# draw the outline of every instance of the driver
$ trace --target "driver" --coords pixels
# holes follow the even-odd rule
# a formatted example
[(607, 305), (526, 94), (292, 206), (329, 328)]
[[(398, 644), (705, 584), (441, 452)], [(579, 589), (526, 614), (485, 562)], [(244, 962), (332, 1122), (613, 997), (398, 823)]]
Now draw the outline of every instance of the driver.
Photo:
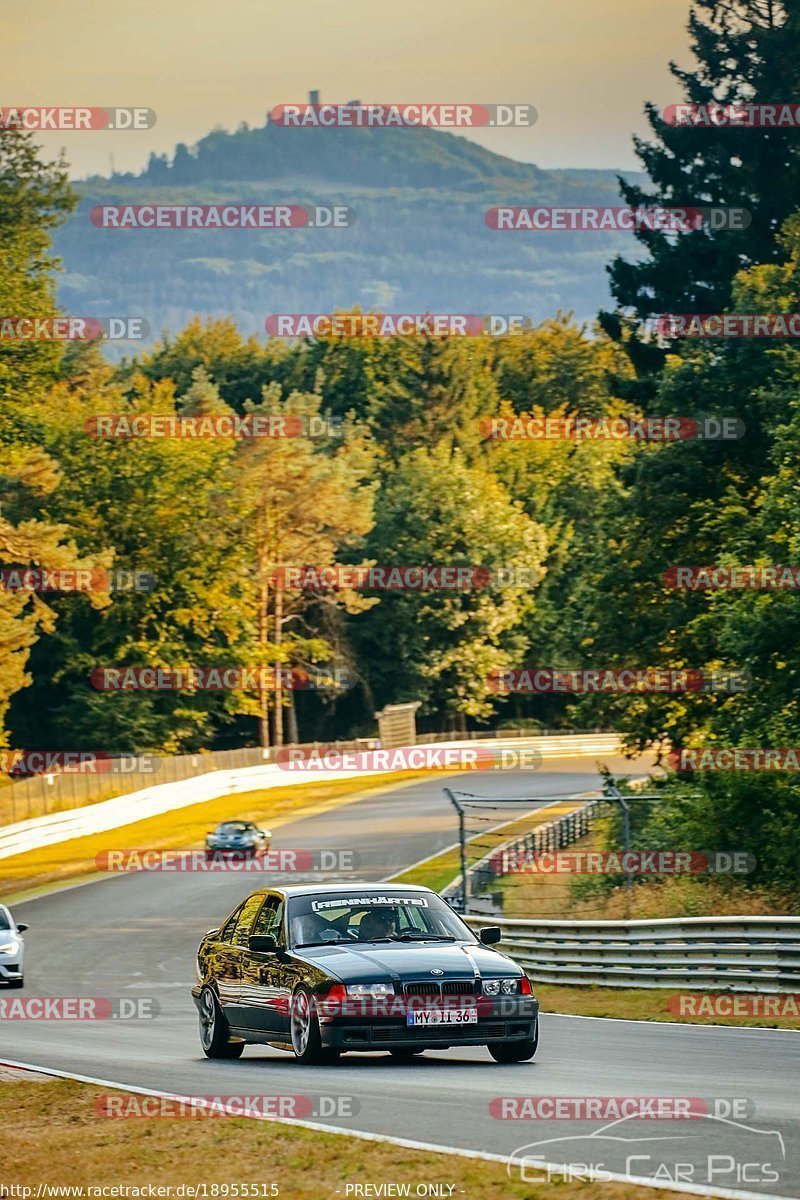
[(362, 918), (359, 924), (358, 931), (359, 940), (371, 941), (380, 938), (392, 936), (396, 931), (394, 910), (387, 906), (370, 910)]

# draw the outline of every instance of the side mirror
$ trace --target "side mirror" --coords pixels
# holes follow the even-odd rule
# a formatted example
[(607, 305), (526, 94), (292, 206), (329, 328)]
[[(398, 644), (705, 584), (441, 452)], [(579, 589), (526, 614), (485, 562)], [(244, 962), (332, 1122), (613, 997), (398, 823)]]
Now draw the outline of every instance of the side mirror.
[(17, 923), (17, 932), (23, 932), (25, 931), (30, 927), (25, 923)]
[(271, 952), (277, 950), (277, 941), (273, 935), (269, 934), (265, 935), (250, 935), (248, 941), (248, 946), (251, 951), (260, 952)]
[(481, 943), (487, 945), (494, 944), (500, 941), (502, 937), (502, 930), (496, 926), (491, 926), (480, 929), (479, 933), (479, 939)]

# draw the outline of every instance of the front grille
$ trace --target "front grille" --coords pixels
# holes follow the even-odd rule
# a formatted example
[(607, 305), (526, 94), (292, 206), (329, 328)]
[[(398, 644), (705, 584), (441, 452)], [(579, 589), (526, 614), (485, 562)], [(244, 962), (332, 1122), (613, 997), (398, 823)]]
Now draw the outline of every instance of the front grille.
[(452, 980), (444, 981), (441, 986), (442, 994), (448, 996), (471, 996), (475, 994), (475, 979), (468, 980)]
[(403, 986), (403, 991), (406, 996), (473, 996), (476, 990), (475, 979), (466, 979), (464, 980), (424, 981), (406, 982)]

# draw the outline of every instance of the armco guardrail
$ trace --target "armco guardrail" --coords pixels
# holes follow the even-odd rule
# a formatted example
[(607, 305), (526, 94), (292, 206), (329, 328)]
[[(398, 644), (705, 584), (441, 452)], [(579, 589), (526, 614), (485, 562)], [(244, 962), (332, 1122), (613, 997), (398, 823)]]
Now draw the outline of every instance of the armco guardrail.
[[(42, 773), (25, 780), (0, 780), (0, 826), (5, 821), (16, 822), (84, 806), (148, 788), (155, 784), (171, 783), (216, 771), (263, 765), (275, 761), (276, 749), (248, 748), (184, 754), (170, 756), (132, 755), (115, 759), (106, 763), (97, 773), (71, 771)], [(519, 739), (563, 737), (564, 732), (529, 729), (507, 731), (473, 732), (466, 734), (444, 733), (417, 734), (416, 744), (480, 741), (488, 744), (497, 739), (519, 745)], [(368, 750), (381, 744), (377, 737), (363, 737), (354, 739), (304, 743), (294, 748), (309, 750), (331, 747), (340, 750)], [(610, 734), (588, 729), (577, 736), (599, 736), (601, 744), (607, 744)]]
[[(97, 773), (75, 771), (45, 772), (24, 780), (12, 780), (0, 790), (0, 809), (10, 813), (11, 822), (65, 811), (142, 790), (156, 784), (172, 783), (217, 771), (264, 765), (275, 761), (275, 750), (249, 747), (228, 750), (167, 756), (133, 755), (101, 763)], [(363, 750), (379, 744), (376, 738), (364, 738), (353, 741), (329, 743), (342, 750)], [(317, 747), (321, 743), (313, 743), (300, 747), (305, 750)]]
[[(373, 777), (382, 774), (383, 770), (297, 769), (287, 771), (273, 763), (263, 763), (259, 766), (243, 767), (224, 771), (214, 770), (180, 781), (160, 784), (83, 807), (19, 822), (0, 828), (0, 859), (29, 850), (116, 828), (169, 811), (227, 795), (328, 780)], [(619, 753), (620, 743), (618, 735), (561, 735), (523, 739), (526, 744), (548, 758)], [(475, 741), (446, 741), (442, 745), (474, 747)]]
[[(470, 895), (477, 895), (489, 887), (494, 879), (522, 870), (540, 853), (562, 849), (573, 844), (590, 832), (590, 827), (598, 812), (600, 800), (592, 800), (548, 823), (536, 826), (528, 834), (510, 841), (496, 848), (467, 870)], [(460, 877), (451, 887), (460, 887)]]
[(510, 954), (536, 980), (547, 983), (599, 985), (615, 987), (670, 988), (776, 993), (800, 992), (800, 917), (709, 917), (622, 921), (604, 920), (594, 921), (538, 920), (468, 916), (464, 918), (474, 930), (489, 924), (500, 926), (503, 935), (499, 948)]

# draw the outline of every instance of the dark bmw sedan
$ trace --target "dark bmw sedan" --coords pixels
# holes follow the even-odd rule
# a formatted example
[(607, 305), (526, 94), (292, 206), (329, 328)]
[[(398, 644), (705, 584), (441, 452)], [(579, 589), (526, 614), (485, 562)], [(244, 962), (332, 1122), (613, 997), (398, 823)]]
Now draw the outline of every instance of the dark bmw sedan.
[(501, 938), (498, 927), (483, 928), (477, 937), (439, 895), (425, 888), (391, 884), (299, 886), (259, 890), (244, 900), (219, 928), (207, 932), (198, 949), (196, 985), (191, 991), (198, 1009), (202, 1049), (209, 1058), (239, 1058), (246, 1044), (266, 1044), (292, 1052), (300, 1063), (334, 1061), (343, 1051), (387, 1051), (402, 1060), (431, 1049), (483, 1045), (499, 1063), (531, 1060), (538, 1045), (538, 1004), (525, 973), (506, 955), (490, 947)]

